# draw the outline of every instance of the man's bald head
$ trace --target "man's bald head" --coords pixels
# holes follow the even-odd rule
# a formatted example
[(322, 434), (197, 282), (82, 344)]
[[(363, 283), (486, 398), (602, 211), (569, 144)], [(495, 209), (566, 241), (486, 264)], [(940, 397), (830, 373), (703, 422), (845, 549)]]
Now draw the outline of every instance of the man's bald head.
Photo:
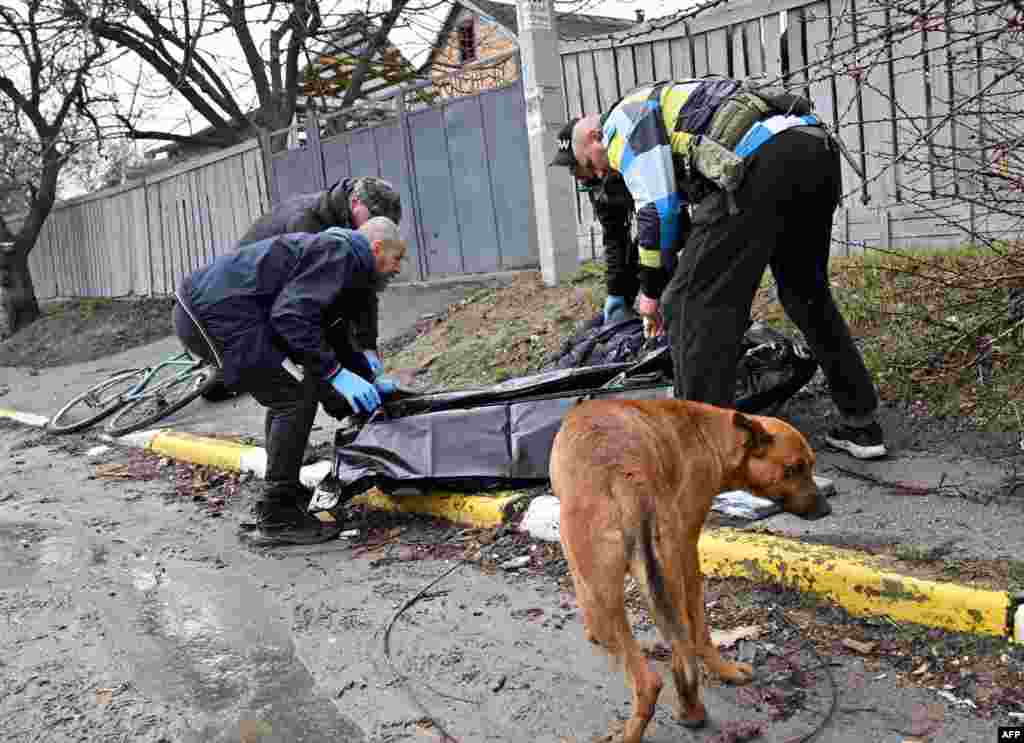
[(596, 176), (602, 177), (607, 173), (608, 165), (607, 154), (603, 144), (602, 130), (599, 116), (595, 114), (586, 116), (578, 120), (573, 128), (572, 141), (573, 152), (576, 162), (576, 174), (578, 178), (590, 178)]

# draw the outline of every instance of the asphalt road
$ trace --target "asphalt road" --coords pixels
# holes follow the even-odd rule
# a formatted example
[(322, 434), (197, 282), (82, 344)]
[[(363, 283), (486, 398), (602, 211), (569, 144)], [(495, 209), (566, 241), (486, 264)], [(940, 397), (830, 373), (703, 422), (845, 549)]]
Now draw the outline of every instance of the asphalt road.
[[(89, 459), (90, 442), (74, 437), (53, 440), (35, 430), (1, 423), (0, 434), (0, 725), (5, 742), (131, 741), (144, 743), (438, 740), (438, 727), (424, 719), (427, 712), (458, 741), (540, 741), (558, 743), (604, 740), (611, 722), (628, 714), (629, 696), (621, 675), (587, 645), (576, 612), (551, 575), (488, 574), (470, 563), (458, 568), (397, 620), (391, 632), (391, 659), (405, 681), (398, 681), (382, 650), (383, 630), (401, 605), (454, 563), (445, 559), (394, 560), (352, 549), (344, 539), (322, 546), (254, 553), (238, 544), (234, 524), (250, 503), (253, 482), (228, 500), (223, 517), (212, 516), (208, 503), (175, 493), (171, 464), (149, 481), (125, 478), (139, 454), (117, 449)], [(939, 699), (934, 690), (895, 684), (895, 674), (866, 669), (858, 659), (845, 656), (829, 662), (839, 693), (834, 716), (817, 740), (827, 743), (901, 743), (922, 729), (921, 709), (941, 719), (932, 739), (950, 742), (995, 740), (996, 724)], [(704, 696), (713, 720), (710, 728), (692, 733), (672, 721), (669, 684), (647, 741), (726, 741), (725, 726), (741, 721), (761, 721), (765, 743), (794, 743), (816, 728), (829, 710), (831, 693), (826, 671), (811, 654), (797, 654), (796, 661), (809, 675), (791, 717), (773, 722), (736, 687), (708, 686)], [(431, 538), (451, 544), (461, 538), (459, 529), (445, 527)], [(781, 683), (764, 668), (753, 689)]]

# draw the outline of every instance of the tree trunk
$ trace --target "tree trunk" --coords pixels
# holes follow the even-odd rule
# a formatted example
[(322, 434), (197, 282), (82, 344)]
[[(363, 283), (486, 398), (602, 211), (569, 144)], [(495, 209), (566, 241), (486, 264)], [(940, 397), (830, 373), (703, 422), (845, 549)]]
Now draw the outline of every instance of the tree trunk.
[(40, 311), (29, 269), (27, 250), (17, 242), (0, 243), (0, 340), (4, 340), (39, 317)]

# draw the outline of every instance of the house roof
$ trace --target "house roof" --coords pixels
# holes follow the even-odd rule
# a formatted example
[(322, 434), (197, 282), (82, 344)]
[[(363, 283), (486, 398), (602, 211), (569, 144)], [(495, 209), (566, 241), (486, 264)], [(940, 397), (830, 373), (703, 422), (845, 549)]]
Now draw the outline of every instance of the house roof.
[[(556, 12), (559, 39), (575, 39), (590, 36), (612, 33), (635, 25), (635, 21), (626, 19), (595, 15), (563, 12)], [(516, 4), (493, 2), (489, 0), (471, 0), (471, 2), (456, 2), (456, 7), (460, 6), (479, 11), (492, 18), (500, 25), (514, 34), (518, 35)]]
[[(518, 36), (516, 4), (495, 2), (488, 0), (455, 0), (436, 38), (428, 56), (419, 68), (419, 73), (425, 73), (432, 67), (449, 34), (454, 30), (456, 20), (461, 10), (465, 9), (494, 21), (502, 28), (514, 36)], [(608, 34), (634, 26), (636, 21), (618, 18), (585, 14), (556, 12), (559, 38), (563, 40), (572, 40), (589, 36)]]

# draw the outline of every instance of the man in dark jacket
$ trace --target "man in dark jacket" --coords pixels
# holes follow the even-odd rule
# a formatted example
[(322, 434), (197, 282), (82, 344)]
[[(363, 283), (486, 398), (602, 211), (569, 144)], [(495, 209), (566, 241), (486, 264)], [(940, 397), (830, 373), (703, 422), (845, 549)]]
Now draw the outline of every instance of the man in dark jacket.
[(221, 256), (182, 280), (174, 317), (177, 335), (191, 352), (212, 361), (214, 353), (219, 356), (227, 386), (248, 393), (267, 408), (265, 428), (267, 462), (265, 490), (255, 507), (256, 521), (252, 540), (264, 544), (283, 543), (300, 544), (324, 541), (337, 535), (339, 527), (322, 522), (306, 513), (308, 494), (300, 484), (299, 473), (319, 401), (328, 413), (339, 419), (354, 413), (371, 414), (395, 388), (393, 381), (374, 376), (364, 356), (350, 347), (340, 348), (326, 343), (323, 319), (328, 309), (336, 310), (342, 318), (365, 311), (366, 298), (382, 288), (400, 271), (405, 249), (396, 225), (385, 217), (373, 217), (356, 231), (333, 227), (318, 233), (293, 233), (252, 243), (233, 253)]
[[(805, 336), (825, 374), (842, 421), (826, 435), (826, 442), (859, 458), (875, 458), (887, 453), (882, 431), (874, 416), (879, 402), (873, 381), (830, 292), (828, 274), (832, 219), (842, 194), (838, 147), (812, 111), (808, 100), (778, 90), (758, 89), (735, 80), (711, 77), (643, 86), (627, 94), (606, 114), (577, 120), (572, 131), (572, 148), (578, 177), (604, 177), (611, 171), (620, 172), (637, 205), (641, 287), (638, 311), (657, 326), (664, 308), (672, 349), (676, 397), (728, 407), (734, 406), (735, 371), (754, 296), (766, 266), (772, 268), (783, 307)], [(688, 205), (693, 229), (686, 217)]]
[[(330, 227), (358, 229), (371, 217), (380, 216), (386, 217), (396, 224), (400, 224), (402, 211), (399, 194), (388, 181), (374, 177), (344, 178), (325, 191), (297, 195), (282, 201), (257, 220), (241, 238), (241, 245), (288, 233), (318, 233)], [(376, 293), (368, 292), (361, 314), (346, 317), (347, 322), (341, 324), (335, 307), (326, 312), (325, 320), (329, 329), (328, 342), (344, 347), (353, 342), (363, 351), (376, 375), (383, 371), (378, 349), (378, 301)]]
[(583, 178), (577, 174), (576, 163), (571, 144), (573, 127), (579, 119), (573, 119), (559, 132), (557, 142), (558, 151), (551, 165), (566, 166), (579, 184), (579, 188), (587, 193), (595, 213), (601, 226), (606, 268), (606, 283), (607, 295), (603, 309), (605, 325), (630, 318), (639, 288), (637, 246), (632, 234), (634, 202), (620, 174), (611, 170), (604, 178), (591, 177)]

